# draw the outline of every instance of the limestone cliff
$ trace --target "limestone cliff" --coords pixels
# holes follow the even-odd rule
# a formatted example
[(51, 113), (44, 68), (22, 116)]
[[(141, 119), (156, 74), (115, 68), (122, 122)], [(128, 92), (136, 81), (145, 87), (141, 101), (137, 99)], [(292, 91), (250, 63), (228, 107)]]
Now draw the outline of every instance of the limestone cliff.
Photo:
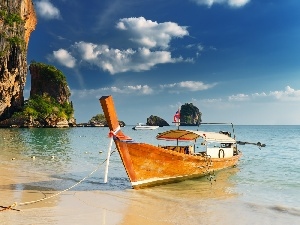
[(15, 111), (20, 111), (24, 104), (23, 90), (25, 85), (27, 73), (27, 48), (31, 32), (36, 28), (37, 20), (32, 0), (0, 0), (0, 121), (10, 117)]
[(65, 77), (62, 72), (53, 66), (40, 63), (30, 63), (29, 69), (31, 76), (31, 84), (30, 99), (36, 95), (42, 95), (46, 94), (52, 97), (60, 104), (69, 103), (69, 98), (71, 94)]
[(195, 106), (191, 103), (185, 103), (185, 104), (181, 106), (180, 113), (180, 125), (183, 126), (199, 126), (202, 120), (201, 119), (202, 114), (196, 106)]
[(42, 63), (32, 62), (29, 67), (31, 75), (31, 90), (29, 99), (25, 102), (24, 106), (20, 112), (15, 112), (11, 118), (0, 121), (0, 127), (51, 127), (56, 128), (63, 127), (76, 126), (76, 122), (74, 116), (74, 111), (72, 102), (70, 102), (69, 98), (71, 94), (67, 83), (66, 78), (62, 72), (53, 66)]
[(64, 127), (75, 126), (76, 122), (74, 116), (73, 104), (70, 102), (69, 98), (71, 94), (65, 75), (59, 70), (53, 66), (42, 63), (32, 62), (29, 67), (30, 72), (31, 76), (31, 88), (29, 101), (33, 100), (31, 99), (37, 100), (37, 98), (42, 98), (45, 100), (49, 99), (51, 104), (47, 110), (47, 114), (43, 114), (43, 110), (38, 109), (40, 125), (44, 127)]

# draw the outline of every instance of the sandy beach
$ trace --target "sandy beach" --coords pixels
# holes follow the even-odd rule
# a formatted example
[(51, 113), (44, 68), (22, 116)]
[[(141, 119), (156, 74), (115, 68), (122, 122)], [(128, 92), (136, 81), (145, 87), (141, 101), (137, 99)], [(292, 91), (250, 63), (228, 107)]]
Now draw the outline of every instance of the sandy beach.
[[(20, 168), (14, 168), (1, 166), (1, 177), (0, 194), (1, 198), (0, 205), (2, 207), (0, 213), (0, 224), (4, 225), (17, 224), (108, 224), (175, 224), (168, 221), (168, 218), (163, 215), (157, 215), (157, 206), (152, 210), (151, 205), (146, 202), (140, 201), (139, 196), (135, 201), (135, 194), (134, 190), (122, 191), (66, 191), (54, 197), (50, 197), (60, 192), (59, 191), (43, 190), (39, 190), (35, 187), (30, 185), (31, 183), (42, 182), (51, 182), (51, 178), (47, 177), (42, 174), (36, 174), (28, 173)], [(12, 209), (7, 209), (3, 208), (16, 204)], [(154, 210), (157, 216), (153, 216), (153, 210)], [(42, 199), (49, 197), (49, 199), (44, 200)]]
[[(56, 179), (42, 173), (34, 173), (25, 171), (21, 166), (13, 167), (14, 162), (8, 162), (5, 166), (1, 165), (1, 179), (0, 191), (1, 201), (0, 224), (4, 225), (19, 224), (92, 224), (110, 225), (115, 224), (156, 224), (160, 225), (179, 224), (206, 224), (197, 220), (202, 217), (207, 218), (209, 211), (202, 208), (194, 209), (187, 207), (186, 202), (180, 202), (181, 198), (188, 198), (193, 199), (193, 194), (189, 197), (188, 193), (182, 192), (179, 198), (173, 196), (175, 193), (166, 189), (145, 189), (136, 191), (132, 189), (113, 191), (94, 190), (78, 191), (68, 190), (56, 196), (52, 197), (63, 190), (51, 190), (33, 185), (37, 183), (51, 183)], [(217, 192), (222, 199), (224, 193), (219, 186), (213, 186), (211, 194), (215, 196)], [(205, 189), (210, 187), (209, 182), (204, 182)], [(14, 204), (17, 204), (11, 209), (7, 209), (3, 208)], [(208, 192), (205, 197), (210, 197)], [(231, 195), (227, 193), (226, 198)]]
[(282, 207), (272, 207), (264, 205), (237, 201), (237, 193), (230, 193), (230, 182), (227, 182), (228, 173), (219, 174), (217, 182), (211, 186), (209, 182), (204, 181), (187, 181), (183, 183), (150, 189), (136, 190), (131, 189), (114, 191), (98, 190), (75, 191), (69, 190), (49, 199), (26, 205), (24, 203), (42, 199), (56, 194), (60, 192), (32, 185), (38, 182), (54, 182), (54, 179), (41, 173), (29, 173), (19, 168), (6, 167), (1, 166), (0, 207), (6, 207), (16, 203), (15, 210), (9, 209), (0, 212), (0, 225), (40, 225), (69, 225), (95, 225), (150, 225), (154, 224), (165, 225), (213, 224), (218, 225), (247, 224), (283, 224), (287, 222), (294, 223), (299, 215), (299, 211)]

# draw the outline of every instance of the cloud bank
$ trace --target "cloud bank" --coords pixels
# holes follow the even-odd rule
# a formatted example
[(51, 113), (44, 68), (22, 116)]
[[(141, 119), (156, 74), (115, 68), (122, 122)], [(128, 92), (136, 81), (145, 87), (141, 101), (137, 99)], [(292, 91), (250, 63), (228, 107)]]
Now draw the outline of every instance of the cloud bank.
[(156, 21), (146, 20), (143, 16), (138, 18), (126, 18), (120, 19), (116, 26), (118, 29), (123, 30), (127, 32), (131, 35), (131, 41), (138, 43), (141, 47), (145, 47), (150, 49), (160, 47), (163, 49), (167, 49), (172, 38), (176, 37), (177, 38), (181, 38), (189, 34), (186, 27), (180, 26), (176, 23), (172, 22), (157, 23)]
[(164, 91), (173, 92), (187, 92), (192, 91), (190, 92), (201, 91), (206, 90), (212, 88), (216, 85), (218, 85), (216, 83), (210, 84), (206, 84), (202, 82), (198, 81), (183, 81), (181, 82), (169, 84), (164, 84), (152, 87), (148, 85), (134, 85), (117, 87), (115, 86), (96, 89), (82, 90), (72, 90), (72, 97), (76, 96), (80, 98), (89, 97), (98, 97), (104, 94), (113, 93), (132, 95), (147, 95), (156, 94), (160, 93)]
[(118, 49), (104, 44), (99, 44), (82, 41), (77, 42), (70, 47), (70, 51), (63, 49), (57, 51), (53, 51), (52, 58), (59, 62), (60, 64), (71, 68), (75, 67), (75, 61), (79, 61), (83, 63), (88, 63), (112, 74), (120, 73), (130, 71), (139, 72), (149, 70), (159, 64), (182, 62), (184, 61), (189, 62), (192, 60), (188, 59), (185, 60), (181, 57), (173, 58), (170, 51), (168, 49), (173, 38), (181, 38), (188, 35), (187, 28), (172, 22), (158, 23), (141, 17), (137, 18), (121, 18), (115, 27), (129, 36), (131, 41), (139, 46), (136, 48)]
[(277, 91), (271, 91), (268, 93), (263, 92), (261, 93), (246, 94), (242, 94), (232, 95), (228, 97), (228, 100), (231, 101), (248, 101), (250, 100), (267, 98), (268, 99), (272, 98), (281, 101), (300, 101), (300, 90), (296, 90), (290, 87), (291, 86), (287, 86), (286, 85), (285, 90)]
[(209, 89), (217, 85), (216, 83), (210, 84), (206, 84), (202, 82), (196, 81), (183, 81), (181, 82), (169, 84), (160, 85), (160, 88), (165, 89), (167, 89), (173, 91), (185, 91), (183, 90), (192, 91), (201, 91)]

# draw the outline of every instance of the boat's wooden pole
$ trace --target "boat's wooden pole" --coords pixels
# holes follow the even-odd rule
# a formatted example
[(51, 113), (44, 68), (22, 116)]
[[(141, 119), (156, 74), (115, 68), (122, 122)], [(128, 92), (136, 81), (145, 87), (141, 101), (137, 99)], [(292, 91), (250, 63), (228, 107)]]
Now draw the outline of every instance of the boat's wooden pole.
[(107, 183), (108, 171), (109, 164), (111, 152), (113, 141), (113, 137), (111, 137), (110, 140), (110, 142), (107, 155), (106, 165), (104, 179), (104, 183)]
[(124, 141), (131, 140), (131, 138), (125, 135), (120, 128), (120, 127), (117, 115), (112, 97), (113, 96), (103, 96), (100, 98), (100, 102), (110, 131), (110, 135), (115, 136), (114, 140), (116, 145), (116, 147), (119, 153), (125, 168), (129, 178), (131, 182), (135, 182), (137, 181), (137, 177), (135, 173), (131, 159), (131, 157), (127, 148), (128, 147), (122, 147), (122, 140)]

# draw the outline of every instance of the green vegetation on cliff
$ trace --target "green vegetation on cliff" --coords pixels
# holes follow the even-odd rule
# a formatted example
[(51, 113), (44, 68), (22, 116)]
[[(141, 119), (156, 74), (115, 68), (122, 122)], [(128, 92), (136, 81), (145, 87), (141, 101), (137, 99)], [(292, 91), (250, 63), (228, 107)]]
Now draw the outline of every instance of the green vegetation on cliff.
[(11, 13), (6, 10), (0, 10), (0, 17), (4, 22), (5, 25), (13, 26), (15, 22), (16, 23), (19, 24), (24, 23), (24, 22), (21, 17), (18, 13)]
[(106, 124), (106, 119), (104, 115), (102, 114), (98, 114), (94, 116), (89, 120), (89, 123), (97, 123)]
[(20, 119), (26, 120), (33, 121), (33, 124), (38, 124), (39, 127), (53, 127), (57, 122), (64, 121), (73, 121), (74, 111), (72, 103), (73, 102), (69, 102), (70, 91), (67, 83), (66, 78), (62, 72), (53, 66), (42, 63), (32, 62), (30, 66), (31, 78), (31, 87), (30, 96), (28, 100), (24, 102), (24, 106), (21, 111), (13, 113), (13, 119), (17, 120)]
[(14, 114), (13, 117), (32, 117), (32, 119), (37, 120), (43, 120), (50, 116), (51, 115), (55, 115), (60, 118), (64, 118), (68, 120), (72, 117), (74, 113), (74, 109), (73, 108), (72, 103), (66, 103), (62, 104), (58, 103), (55, 99), (47, 95), (39, 96), (41, 95), (37, 95), (32, 97), (27, 101), (25, 103), (23, 111)]
[(67, 85), (67, 81), (65, 76), (60, 70), (55, 67), (51, 65), (46, 64), (39, 62), (32, 61), (30, 64), (30, 66), (39, 68), (39, 73), (43, 75), (45, 77), (51, 82), (60, 83), (64, 85)]
[[(23, 36), (20, 32), (16, 30), (16, 26), (20, 26), (20, 27), (24, 26), (24, 22), (19, 14), (20, 13), (16, 13), (8, 12), (8, 9), (1, 9), (0, 12), (0, 21), (3, 21), (3, 26), (1, 31), (0, 32), (0, 42), (2, 42), (2, 44), (0, 48), (0, 58), (2, 55), (2, 57), (6, 55), (11, 48), (15, 47), (19, 47), (19, 48), (24, 50), (25, 44), (25, 42)], [(3, 44), (5, 40), (10, 45), (7, 45)]]

